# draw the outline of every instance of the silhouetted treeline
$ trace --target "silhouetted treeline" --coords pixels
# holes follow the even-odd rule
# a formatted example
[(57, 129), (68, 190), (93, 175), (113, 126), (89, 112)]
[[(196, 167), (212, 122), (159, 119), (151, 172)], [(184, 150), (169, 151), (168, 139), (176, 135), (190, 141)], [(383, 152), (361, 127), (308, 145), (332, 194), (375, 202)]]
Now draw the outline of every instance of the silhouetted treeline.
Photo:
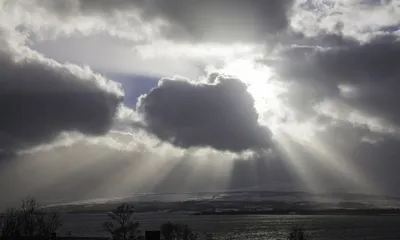
[[(60, 216), (56, 212), (51, 213), (45, 211), (39, 206), (34, 198), (28, 198), (22, 202), (20, 208), (12, 208), (3, 213), (0, 218), (0, 239), (23, 239), (46, 240), (54, 239), (56, 230), (61, 226)], [(110, 220), (103, 223), (103, 228), (109, 233), (112, 240), (137, 240), (142, 239), (142, 233), (140, 229), (140, 224), (134, 219), (135, 210), (134, 206), (130, 204), (122, 204), (108, 214)], [(160, 231), (163, 240), (199, 240), (199, 234), (195, 232), (187, 225), (168, 222), (160, 225)], [(302, 228), (294, 228), (287, 233), (286, 240), (308, 240), (309, 238)]]
[[(136, 221), (134, 217), (135, 209), (133, 205), (129, 204), (122, 204), (114, 210), (108, 214), (111, 220), (104, 222), (103, 227), (111, 236), (113, 240), (137, 240), (141, 238), (141, 231), (139, 228), (140, 224)], [(183, 224), (176, 224), (168, 222), (160, 226), (160, 231), (163, 236), (165, 240), (197, 240), (199, 237), (199, 235), (191, 230), (187, 225)]]
[(17, 239), (23, 237), (27, 237), (30, 239), (46, 240), (51, 238), (52, 233), (54, 233), (61, 225), (59, 214), (55, 213), (49, 213), (42, 211), (40, 207), (34, 198), (29, 198), (23, 201), (20, 208), (13, 208), (8, 210), (1, 216), (0, 221), (0, 238), (5, 239)]

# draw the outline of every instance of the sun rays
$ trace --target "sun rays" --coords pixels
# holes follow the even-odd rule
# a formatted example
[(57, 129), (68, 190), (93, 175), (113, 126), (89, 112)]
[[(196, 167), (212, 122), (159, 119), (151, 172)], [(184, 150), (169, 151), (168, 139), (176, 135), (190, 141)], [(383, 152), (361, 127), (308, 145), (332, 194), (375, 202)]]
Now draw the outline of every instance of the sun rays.
[(338, 185), (346, 185), (363, 192), (376, 193), (376, 189), (373, 185), (352, 163), (352, 159), (341, 152), (341, 149), (333, 147), (325, 135), (320, 134), (328, 130), (324, 125), (319, 123), (316, 118), (311, 116), (298, 121), (297, 116), (302, 114), (299, 109), (296, 109), (285, 102), (284, 94), (290, 94), (290, 84), (275, 78), (273, 70), (264, 65), (256, 64), (252, 59), (239, 59), (227, 63), (223, 68), (215, 70), (220, 73), (233, 76), (243, 81), (248, 85), (248, 89), (255, 101), (255, 107), (260, 116), (259, 119), (260, 124), (267, 126), (272, 132), (274, 145), (273, 149), (281, 160), (285, 162), (288, 168), (297, 174), (307, 188), (315, 192), (323, 192), (328, 190), (324, 188), (324, 183), (319, 184), (318, 179), (322, 176), (317, 176), (314, 171), (315, 167), (321, 169), (326, 169), (330, 176), (328, 177), (336, 179)]
[[(16, 174), (18, 169), (43, 177), (41, 182), (27, 183), (21, 177), (19, 185), (25, 186), (24, 193), (40, 192), (64, 185), (58, 192), (69, 192), (81, 185), (85, 185), (79, 198), (84, 199), (113, 196), (128, 196), (136, 192), (145, 192), (149, 193), (164, 192), (213, 191), (232, 189), (235, 185), (235, 174), (247, 174), (247, 187), (255, 186), (271, 180), (262, 175), (273, 174), (269, 168), (270, 157), (263, 153), (256, 154), (252, 151), (240, 153), (221, 152), (208, 148), (198, 148), (182, 149), (156, 139), (152, 136), (135, 132), (111, 131), (107, 136), (89, 139), (80, 138), (75, 142), (67, 138), (60, 138), (59, 145), (43, 147), (30, 152), (37, 155), (26, 161), (19, 161), (17, 165), (5, 166), (2, 171)], [(259, 123), (269, 128), (272, 133), (272, 151), (291, 173), (297, 176), (303, 188), (316, 193), (329, 191), (324, 181), (328, 179), (336, 181), (338, 185), (364, 192), (377, 193), (377, 189), (352, 162), (351, 156), (332, 144), (333, 135), (326, 134), (327, 129), (313, 117), (298, 119), (297, 115), (302, 114), (299, 109), (287, 104), (284, 97), (291, 93), (290, 84), (275, 78), (272, 70), (266, 66), (255, 64), (253, 60), (239, 59), (228, 63), (220, 69), (213, 69), (219, 73), (234, 76), (248, 84), (248, 91), (254, 97), (255, 107), (259, 115)], [(260, 168), (259, 158), (264, 162)], [(8, 177), (3, 175), (0, 180)], [(145, 155), (151, 151), (152, 155)], [(68, 165), (64, 160), (68, 158)], [(108, 146), (107, 152), (104, 146)]]
[(398, 57), (400, 53), (399, 1), (325, 0), (213, 0), (89, 1), (85, 0), (63, 1), (46, 1), (0, 0), (0, 83), (0, 171), (0, 207), (31, 195), (50, 203), (123, 197), (138, 193), (174, 193), (240, 190), (324, 193), (336, 191), (400, 196), (398, 185), (400, 178), (396, 171), (400, 154), (400, 110), (398, 106), (400, 90)]
[[(17, 175), (20, 168), (38, 177), (39, 181), (32, 183), (25, 182), (21, 177), (19, 184), (24, 187), (24, 193), (40, 193), (57, 187), (55, 194), (65, 195), (82, 185), (86, 185), (79, 197), (80, 200), (102, 197), (128, 196), (136, 192), (142, 193), (171, 192), (220, 191), (235, 188), (236, 174), (245, 174), (248, 178), (244, 188), (261, 185), (266, 181), (271, 181), (263, 175), (273, 174), (269, 168), (270, 156), (263, 152), (256, 153), (251, 151), (239, 153), (223, 152), (207, 148), (196, 148), (182, 149), (161, 141), (152, 136), (145, 134), (140, 130), (134, 132), (113, 130), (103, 137), (87, 138), (66, 134), (59, 137), (53, 144), (45, 145), (21, 154), (37, 154), (26, 162), (22, 160), (12, 165), (4, 167), (2, 171)], [(292, 90), (290, 84), (275, 77), (273, 70), (264, 65), (255, 63), (253, 59), (238, 59), (228, 62), (222, 67), (208, 70), (238, 78), (248, 86), (248, 91), (254, 99), (254, 106), (259, 115), (258, 123), (269, 128), (272, 134), (272, 151), (277, 159), (300, 180), (303, 189), (317, 193), (329, 191), (324, 181), (335, 182), (337, 186), (348, 187), (366, 193), (377, 193), (377, 187), (354, 165), (350, 155), (331, 142), (335, 136), (327, 134), (328, 128), (319, 122), (315, 116), (308, 117), (286, 101)], [(360, 121), (360, 126), (367, 125), (379, 130), (376, 126), (367, 121), (367, 117), (352, 114), (338, 115), (324, 104), (314, 108), (318, 113), (337, 121), (346, 121), (352, 124)], [(357, 112), (349, 106), (346, 106), (346, 112)], [(6, 182), (7, 176), (0, 177), (1, 182)], [(67, 165), (65, 159), (69, 159)]]
[(215, 70), (219, 72), (219, 73), (233, 76), (245, 82), (248, 86), (248, 92), (250, 92), (255, 101), (255, 107), (259, 114), (259, 120), (261, 123), (265, 123), (266, 117), (269, 118), (269, 124), (271, 126), (272, 118), (276, 119), (280, 117), (279, 110), (283, 107), (279, 99), (279, 95), (283, 94), (286, 90), (284, 84), (273, 79), (273, 72), (267, 66), (259, 64), (255, 64), (253, 60), (249, 59), (239, 59), (227, 63), (223, 68)]

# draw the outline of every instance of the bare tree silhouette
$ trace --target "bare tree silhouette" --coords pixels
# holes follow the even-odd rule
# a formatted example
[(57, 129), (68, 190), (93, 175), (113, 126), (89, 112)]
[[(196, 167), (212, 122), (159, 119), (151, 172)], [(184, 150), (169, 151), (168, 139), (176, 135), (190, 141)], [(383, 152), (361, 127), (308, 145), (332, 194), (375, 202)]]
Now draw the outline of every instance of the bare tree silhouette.
[(118, 206), (115, 210), (108, 214), (112, 221), (108, 221), (103, 224), (104, 229), (112, 235), (112, 240), (134, 240), (139, 239), (140, 232), (139, 227), (139, 223), (134, 221), (134, 217), (135, 209), (133, 205), (129, 204), (123, 204)]

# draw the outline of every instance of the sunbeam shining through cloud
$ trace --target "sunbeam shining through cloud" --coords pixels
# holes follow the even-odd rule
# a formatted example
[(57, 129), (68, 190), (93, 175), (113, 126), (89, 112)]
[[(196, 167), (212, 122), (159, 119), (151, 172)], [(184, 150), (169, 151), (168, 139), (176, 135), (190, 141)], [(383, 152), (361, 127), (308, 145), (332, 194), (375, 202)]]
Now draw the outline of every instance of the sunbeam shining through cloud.
[(132, 0), (101, 1), (75, 0), (56, 1), (48, 0), (0, 0), (0, 146), (0, 194), (7, 196), (0, 200), (0, 208), (29, 195), (34, 195), (49, 203), (114, 198), (139, 193), (184, 193), (249, 189), (256, 191), (300, 191), (316, 193), (344, 192), (349, 193), (399, 195), (400, 178), (398, 174), (400, 112), (399, 108), (400, 0), (385, 1), (271, 0), (209, 0), (195, 1), (173, 0), (136, 1)]

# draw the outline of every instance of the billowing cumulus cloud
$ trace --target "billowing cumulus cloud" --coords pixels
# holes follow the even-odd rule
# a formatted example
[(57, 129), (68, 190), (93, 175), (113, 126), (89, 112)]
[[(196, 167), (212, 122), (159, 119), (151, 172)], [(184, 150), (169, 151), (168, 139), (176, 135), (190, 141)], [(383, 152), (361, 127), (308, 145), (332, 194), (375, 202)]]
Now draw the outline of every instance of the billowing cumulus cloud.
[(269, 148), (269, 134), (268, 129), (259, 125), (257, 121), (258, 115), (254, 107), (254, 101), (251, 95), (247, 92), (247, 88), (245, 84), (238, 80), (222, 76), (214, 77), (210, 80), (214, 83), (195, 83), (185, 79), (162, 79), (157, 87), (151, 90), (148, 94), (141, 97), (139, 101), (138, 110), (143, 115), (147, 125), (147, 129), (161, 139), (183, 148), (196, 147), (211, 147), (217, 149), (238, 152), (250, 149), (265, 149)]
[(76, 131), (90, 135), (99, 135), (104, 134), (111, 128), (117, 109), (123, 98), (123, 93), (118, 84), (107, 80), (101, 76), (92, 72), (89, 68), (83, 68), (70, 64), (63, 65), (48, 59), (22, 46), (15, 48), (4, 42), (0, 48), (0, 115), (0, 155), (6, 155), (13, 152), (38, 145), (52, 140), (60, 133), (64, 131)]

